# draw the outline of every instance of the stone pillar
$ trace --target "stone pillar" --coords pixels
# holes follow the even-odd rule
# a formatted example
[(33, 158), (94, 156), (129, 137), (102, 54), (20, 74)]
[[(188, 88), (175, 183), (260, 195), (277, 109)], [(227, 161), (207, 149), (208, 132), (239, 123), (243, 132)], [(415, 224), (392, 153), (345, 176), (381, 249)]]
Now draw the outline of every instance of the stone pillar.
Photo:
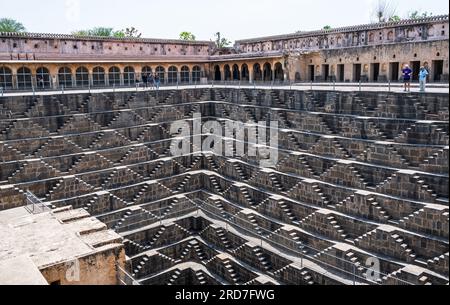
[[(72, 75), (72, 87), (74, 87), (75, 89), (76, 85), (76, 72), (73, 72)], [(76, 71), (74, 70), (72, 69), (72, 71)]]

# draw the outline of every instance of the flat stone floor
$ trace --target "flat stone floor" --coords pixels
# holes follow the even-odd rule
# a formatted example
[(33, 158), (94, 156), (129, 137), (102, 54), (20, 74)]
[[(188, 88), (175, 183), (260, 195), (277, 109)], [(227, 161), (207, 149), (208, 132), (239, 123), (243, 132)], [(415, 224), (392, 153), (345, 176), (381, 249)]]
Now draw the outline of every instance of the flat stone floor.
[(31, 258), (26, 255), (18, 257), (1, 261), (0, 262), (0, 285), (49, 285), (45, 279), (37, 267), (34, 263)]
[[(333, 86), (333, 83), (314, 83), (313, 85), (305, 83), (297, 83), (290, 86), (272, 86), (250, 85), (248, 84), (239, 86), (235, 84), (231, 85), (220, 84), (216, 85), (204, 85), (168, 86), (160, 87), (160, 91), (180, 89), (191, 89), (196, 88), (200, 89), (213, 88), (235, 88), (250, 89), (254, 88), (259, 89), (277, 89), (306, 91), (310, 90), (329, 91), (331, 90), (343, 92), (361, 91), (376, 92), (410, 93), (404, 91), (401, 83), (391, 84), (391, 88), (387, 83), (364, 83), (360, 88), (358, 83), (340, 83)], [(69, 94), (96, 93), (119, 92), (151, 91), (151, 89), (137, 88), (110, 88), (94, 89), (90, 90), (86, 89), (66, 90), (63, 92)], [(443, 83), (433, 83), (427, 85), (427, 93), (449, 93), (449, 84)], [(28, 96), (33, 95), (33, 92), (13, 92), (0, 94), (0, 96)], [(62, 94), (61, 90), (55, 91), (37, 91), (35, 95), (49, 95)], [(419, 84), (411, 84), (411, 93), (419, 93)]]
[[(3, 211), (0, 214), (0, 263), (4, 261), (23, 256), (29, 257), (37, 267), (46, 266), (60, 262), (64, 262), (96, 252), (96, 250), (92, 245), (108, 242), (112, 240), (119, 240), (120, 236), (113, 232), (106, 229), (105, 225), (95, 218), (91, 217), (85, 210), (68, 210), (55, 214), (51, 212), (47, 212), (35, 215), (30, 214), (24, 207)], [(100, 235), (94, 233), (104, 233)]]

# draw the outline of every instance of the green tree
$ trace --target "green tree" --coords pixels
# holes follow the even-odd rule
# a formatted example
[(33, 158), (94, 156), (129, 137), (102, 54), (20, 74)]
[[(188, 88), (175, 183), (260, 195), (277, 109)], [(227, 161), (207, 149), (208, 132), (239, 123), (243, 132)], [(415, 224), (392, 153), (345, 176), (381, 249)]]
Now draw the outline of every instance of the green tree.
[(26, 29), (23, 25), (23, 24), (13, 19), (7, 18), (1, 18), (0, 21), (0, 32), (22, 32), (26, 31)]
[(81, 30), (73, 32), (72, 33), (73, 35), (78, 36), (90, 36), (105, 37), (109, 37), (113, 36), (114, 32), (113, 33), (113, 28), (101, 27), (96, 27), (96, 28), (85, 30)]
[(395, 15), (389, 18), (389, 22), (397, 22), (401, 20), (401, 18), (397, 15)]
[(105, 27), (94, 27), (96, 28), (85, 30), (81, 30), (73, 32), (72, 33), (73, 35), (78, 36), (84, 36), (107, 37), (113, 37), (117, 38), (134, 37), (141, 37), (142, 33), (139, 33), (137, 29), (133, 27), (122, 30), (116, 31), (115, 32), (113, 28)]
[(232, 42), (222, 36), (221, 38), (221, 33), (219, 32), (218, 32), (215, 34), (216, 38), (216, 42), (215, 40), (216, 46), (216, 47), (220, 49), (220, 48), (224, 48), (230, 45), (231, 43)]
[(91, 36), (110, 37), (114, 35), (114, 33), (113, 28), (103, 27), (97, 27), (90, 30), (89, 31), (90, 36)]
[(120, 31), (116, 31), (112, 33), (112, 37), (119, 38), (125, 38), (126, 36), (125, 32), (122, 30), (118, 30)]
[(85, 36), (89, 36), (90, 34), (89, 35), (89, 30), (78, 30), (71, 33), (73, 34), (71, 35), (83, 37)]
[(431, 17), (432, 15), (432, 13), (425, 12), (421, 12), (416, 10), (409, 13), (408, 14), (407, 18), (410, 19), (418, 19), (422, 18)]
[(182, 40), (190, 41), (194, 41), (196, 40), (196, 36), (190, 32), (185, 31), (180, 33), (179, 38)]
[(323, 27), (323, 30), (330, 30), (333, 28), (329, 25), (327, 25)]

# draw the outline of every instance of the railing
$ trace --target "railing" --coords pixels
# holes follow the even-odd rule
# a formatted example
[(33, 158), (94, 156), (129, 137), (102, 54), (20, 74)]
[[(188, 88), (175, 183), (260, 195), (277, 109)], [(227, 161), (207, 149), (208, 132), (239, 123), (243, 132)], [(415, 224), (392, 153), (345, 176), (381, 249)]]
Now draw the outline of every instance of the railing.
[[(196, 210), (191, 207), (163, 215), (160, 211), (166, 210), (168, 208), (157, 209), (150, 211), (156, 216), (155, 221), (163, 225), (164, 221), (173, 218), (180, 219), (184, 217), (180, 213), (189, 211), (191, 213), (202, 211), (206, 214), (225, 222), (227, 232), (229, 227), (233, 227), (245, 232), (249, 235), (259, 240), (261, 246), (266, 243), (288, 251), (298, 256), (301, 260), (301, 267), (304, 267), (303, 260), (306, 259), (319, 265), (327, 267), (330, 270), (334, 270), (347, 276), (347, 280), (354, 285), (364, 283), (375, 285), (380, 285), (380, 282), (372, 280), (365, 276), (362, 276), (356, 272), (356, 267), (354, 264), (351, 272), (347, 270), (318, 259), (310, 255), (304, 253), (304, 250), (310, 250), (316, 253), (323, 252), (301, 242), (297, 244), (291, 239), (279, 234), (261, 227), (257, 227), (264, 233), (260, 235), (241, 224), (247, 224), (253, 227), (253, 225), (248, 219), (237, 216), (225, 211), (221, 211), (215, 206), (209, 203), (199, 199), (191, 199), (186, 197), (185, 199), (196, 207)], [(380, 279), (388, 276), (393, 280), (397, 281), (398, 285), (414, 285), (414, 284), (394, 276), (375, 271), (367, 267), (361, 266), (365, 272), (374, 272)], [(351, 265), (351, 262), (340, 257), (327, 253), (321, 254), (341, 263)], [(284, 240), (289, 244), (295, 245), (292, 247), (277, 242), (268, 236)], [(311, 266), (306, 267), (319, 274), (326, 275), (328, 271), (324, 272)], [(132, 223), (128, 223), (127, 226), (128, 227), (140, 224), (144, 222), (148, 225), (148, 220)], [(135, 215), (138, 216), (146, 212)], [(222, 214), (225, 214), (225, 218)], [(173, 215), (177, 216), (171, 217)]]
[(25, 207), (31, 214), (39, 214), (51, 211), (51, 208), (49, 207), (32, 193), (28, 190), (25, 194), (26, 198), (26, 203), (27, 203)]
[[(340, 82), (332, 81), (324, 82), (274, 81), (253, 81), (251, 82), (247, 80), (241, 81), (236, 80), (232, 81), (216, 81), (212, 80), (204, 81), (165, 81), (156, 86), (156, 84), (145, 84), (141, 81), (136, 81), (122, 82), (115, 84), (96, 85), (89, 83), (77, 83), (66, 85), (62, 84), (58, 84), (51, 86), (46, 83), (42, 86), (35, 86), (33, 82), (20, 88), (4, 87), (0, 87), (0, 96), (10, 93), (28, 93), (37, 94), (47, 92), (50, 94), (63, 94), (75, 91), (80, 91), (88, 93), (94, 92), (139, 91), (165, 89), (194, 88), (213, 88), (217, 87), (245, 89), (272, 89), (281, 88), (286, 89), (344, 91), (362, 91), (373, 90), (386, 92), (399, 91), (403, 88), (403, 83), (399, 82)], [(428, 89), (448, 89), (448, 84), (435, 82), (426, 84)], [(419, 82), (412, 82), (411, 87), (412, 91), (418, 91), (419, 87)]]
[[(253, 224), (245, 218), (238, 217), (227, 212), (220, 211), (219, 213), (215, 213), (210, 210), (204, 208), (205, 205), (215, 210), (219, 208), (199, 199), (195, 199), (194, 204), (207, 214), (210, 214), (224, 221), (227, 225), (227, 230), (229, 225), (236, 227), (259, 239), (262, 247), (264, 242), (292, 252), (299, 256), (301, 259), (301, 267), (304, 267), (303, 263), (303, 259), (307, 259), (321, 266), (325, 266), (331, 270), (335, 270), (348, 276), (351, 282), (355, 285), (362, 282), (374, 285), (380, 285), (380, 282), (374, 281), (365, 276), (362, 276), (356, 273), (356, 267), (354, 264), (352, 272), (327, 263), (303, 252), (306, 249), (319, 253), (323, 251), (321, 251), (303, 243), (299, 243), (297, 248), (291, 248), (277, 242), (269, 238), (275, 236), (280, 239), (285, 240), (292, 244), (293, 240), (269, 230), (259, 227), (257, 228), (263, 233), (260, 235), (248, 228), (244, 227), (237, 222), (245, 223), (253, 227)], [(351, 262), (336, 256), (327, 253), (323, 253), (324, 256), (328, 256), (342, 264), (352, 264)], [(413, 284), (398, 278), (392, 277), (401, 285), (413, 285)], [(309, 269), (320, 274), (325, 275), (328, 271), (324, 273), (311, 266), (308, 266)], [(381, 281), (381, 278), (389, 275), (374, 271)], [(365, 272), (369, 272), (373, 270), (361, 265)], [(220, 212), (225, 213), (227, 218), (223, 217)]]
[(134, 285), (139, 286), (137, 285), (141, 285), (138, 281), (134, 279), (132, 275), (131, 275), (119, 265), (118, 264), (116, 265), (117, 271), (117, 279), (118, 285), (129, 286)]

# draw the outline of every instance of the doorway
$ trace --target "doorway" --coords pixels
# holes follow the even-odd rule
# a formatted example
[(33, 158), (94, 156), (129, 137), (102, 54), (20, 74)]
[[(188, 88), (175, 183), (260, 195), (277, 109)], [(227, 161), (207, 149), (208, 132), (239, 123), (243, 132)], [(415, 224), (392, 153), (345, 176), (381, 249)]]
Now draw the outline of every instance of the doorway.
[(444, 62), (443, 60), (435, 60), (437, 61), (432, 61), (432, 67), (433, 77), (433, 81), (438, 82), (442, 80), (441, 78), (442, 78)]
[(396, 82), (399, 81), (399, 62), (392, 62), (394, 63), (390, 63), (390, 79), (392, 82)]
[(322, 64), (322, 70), (323, 80), (327, 82), (329, 80), (329, 76), (330, 68), (328, 64), (324, 64), (323, 66)]
[(414, 61), (410, 64), (413, 72), (412, 75), (412, 81), (418, 81), (419, 79), (420, 65), (420, 61)]
[(380, 70), (380, 64), (378, 63), (374, 63), (372, 64), (371, 65), (371, 81), (375, 82), (379, 82), (378, 81)]
[(214, 80), (217, 81), (221, 81), (221, 73), (220, 68), (217, 64), (214, 69), (215, 73), (215, 75)]
[(309, 80), (313, 82), (315, 79), (315, 69), (314, 65), (309, 65)]
[(345, 80), (345, 65), (343, 64), (338, 64), (337, 67), (337, 71), (338, 81), (340, 82), (344, 82)]
[(353, 67), (353, 81), (357, 82), (361, 81), (361, 73), (362, 69), (361, 68), (361, 64), (354, 64)]

